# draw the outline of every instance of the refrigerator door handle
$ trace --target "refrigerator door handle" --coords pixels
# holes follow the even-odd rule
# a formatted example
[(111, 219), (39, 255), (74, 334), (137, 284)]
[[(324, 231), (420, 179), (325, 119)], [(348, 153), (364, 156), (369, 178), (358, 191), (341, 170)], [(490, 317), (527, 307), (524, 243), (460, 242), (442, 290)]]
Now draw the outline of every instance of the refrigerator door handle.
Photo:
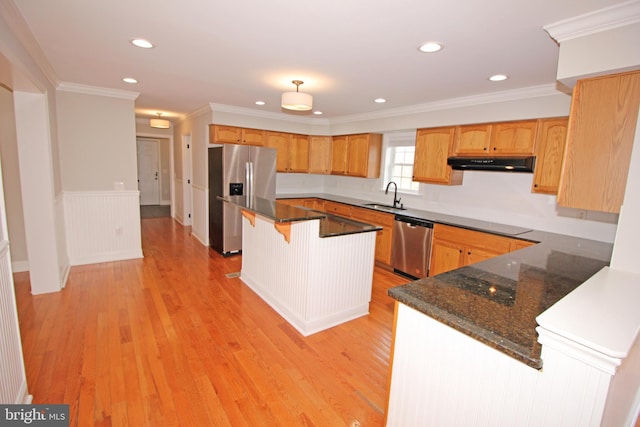
[(254, 177), (253, 162), (247, 162), (246, 165), (247, 177), (246, 175), (247, 195), (249, 201), (253, 200), (254, 194), (253, 192), (254, 188)]

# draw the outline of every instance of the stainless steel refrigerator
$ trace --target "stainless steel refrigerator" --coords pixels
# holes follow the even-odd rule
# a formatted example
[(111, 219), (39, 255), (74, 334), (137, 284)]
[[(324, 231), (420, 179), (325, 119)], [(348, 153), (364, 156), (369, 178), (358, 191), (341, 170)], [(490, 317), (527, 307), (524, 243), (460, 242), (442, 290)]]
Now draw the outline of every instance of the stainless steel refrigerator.
[(271, 148), (226, 144), (221, 147), (212, 147), (208, 149), (209, 186), (209, 236), (210, 246), (219, 253), (226, 256), (238, 253), (242, 250), (242, 216), (239, 208), (231, 204), (220, 201), (217, 197), (238, 195), (251, 198), (258, 197), (275, 201), (276, 175), (276, 150)]

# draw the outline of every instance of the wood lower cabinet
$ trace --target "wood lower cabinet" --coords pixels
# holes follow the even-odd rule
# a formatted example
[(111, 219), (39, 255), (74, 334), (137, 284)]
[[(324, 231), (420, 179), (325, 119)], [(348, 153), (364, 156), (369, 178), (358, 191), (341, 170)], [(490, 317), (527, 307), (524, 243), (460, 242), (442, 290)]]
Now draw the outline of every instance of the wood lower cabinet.
[(308, 172), (314, 174), (329, 174), (331, 171), (331, 160), (332, 138), (329, 136), (309, 136), (309, 165)]
[(276, 149), (277, 150), (276, 171), (279, 172), (302, 173), (307, 173), (309, 166), (309, 138), (307, 135), (293, 134), (280, 132), (266, 131), (265, 146)]
[(329, 201), (325, 201), (324, 206), (324, 211), (333, 214), (350, 218), (351, 216), (351, 209), (352, 209), (351, 205), (335, 202)]
[(532, 192), (536, 193), (553, 194), (557, 194), (560, 178), (566, 140), (568, 122), (568, 118), (549, 119), (543, 119), (539, 120), (537, 135), (536, 150), (536, 161), (532, 186)]
[(440, 224), (435, 224), (434, 229), (430, 265), (430, 276), (432, 276), (461, 267), (472, 264), (532, 245), (532, 242), (456, 227)]
[(323, 210), (324, 202), (323, 200), (315, 198), (293, 198), (291, 199), (281, 198), (276, 201), (287, 204), (293, 206), (300, 206), (316, 210)]
[(640, 103), (640, 71), (636, 71), (587, 79), (579, 80), (574, 88), (570, 112), (565, 152), (557, 198), (559, 205), (573, 208), (618, 213), (623, 201), (635, 133), (640, 131), (636, 129), (638, 110)]
[(332, 153), (331, 174), (340, 175), (369, 178), (378, 178), (380, 174), (380, 166), (382, 147), (382, 134), (357, 134), (355, 135), (345, 135), (332, 137)]
[(375, 261), (376, 261), (386, 265), (391, 265), (392, 240), (393, 234), (394, 215), (363, 208), (351, 207), (351, 217), (355, 220), (382, 227), (382, 230), (378, 231), (376, 237)]
[(213, 124), (209, 126), (209, 135), (210, 143), (216, 143), (221, 144), (228, 143), (259, 146), (263, 146), (265, 142), (265, 131), (260, 129), (243, 128), (239, 127), (223, 125), (217, 125)]
[(463, 171), (454, 171), (447, 163), (447, 158), (453, 154), (453, 150), (456, 127), (442, 127), (437, 128), (418, 129), (416, 133), (416, 138), (413, 175), (413, 181), (428, 183), (454, 185), (459, 185), (462, 183)]

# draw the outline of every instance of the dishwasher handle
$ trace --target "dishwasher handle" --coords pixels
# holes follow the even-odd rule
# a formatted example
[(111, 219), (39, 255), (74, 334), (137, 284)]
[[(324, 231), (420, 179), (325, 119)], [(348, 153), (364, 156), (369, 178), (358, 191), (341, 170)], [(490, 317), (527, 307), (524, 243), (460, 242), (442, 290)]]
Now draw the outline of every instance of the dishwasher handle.
[(396, 215), (394, 219), (396, 221), (404, 223), (413, 228), (418, 227), (433, 228), (433, 222), (428, 221), (414, 218), (397, 215)]

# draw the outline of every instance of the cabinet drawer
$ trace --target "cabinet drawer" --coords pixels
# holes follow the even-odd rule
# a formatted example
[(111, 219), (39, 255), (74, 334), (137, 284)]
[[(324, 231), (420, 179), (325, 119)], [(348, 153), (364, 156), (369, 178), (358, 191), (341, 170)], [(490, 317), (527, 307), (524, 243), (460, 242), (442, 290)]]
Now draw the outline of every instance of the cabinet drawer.
[(394, 215), (392, 214), (384, 213), (375, 211), (370, 209), (362, 208), (355, 208), (351, 207), (351, 213), (352, 217), (357, 220), (376, 225), (393, 227)]
[(324, 206), (324, 211), (330, 213), (338, 215), (347, 217), (351, 217), (351, 207), (345, 204), (327, 201), (325, 201)]
[(492, 252), (501, 253), (506, 253), (511, 251), (511, 239), (509, 238), (488, 233), (471, 230), (439, 224), (434, 225), (434, 238), (456, 242), (468, 246), (473, 246), (479, 248), (489, 248)]

